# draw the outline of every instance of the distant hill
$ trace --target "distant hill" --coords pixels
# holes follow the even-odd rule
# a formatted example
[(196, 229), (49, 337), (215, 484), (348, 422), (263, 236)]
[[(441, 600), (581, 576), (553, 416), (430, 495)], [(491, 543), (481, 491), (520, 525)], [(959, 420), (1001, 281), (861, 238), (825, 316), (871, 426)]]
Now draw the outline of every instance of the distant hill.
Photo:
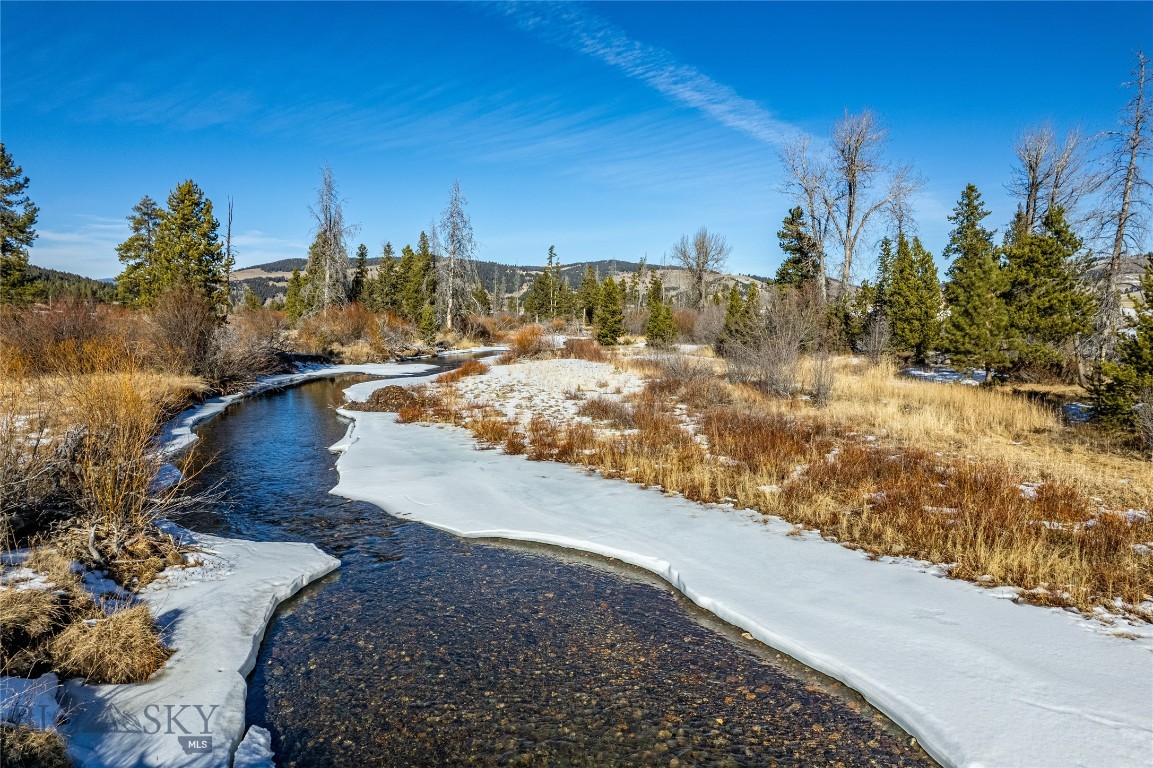
[[(288, 280), (294, 268), (303, 270), (307, 262), (304, 258), (282, 260), (249, 266), (232, 272), (232, 288), (234, 299), (238, 301), (248, 288), (263, 301), (285, 298)], [(546, 269), (545, 264), (523, 266), (511, 265), (490, 261), (477, 261), (475, 265), (479, 280), (490, 293), (501, 294), (501, 299), (521, 296)], [(616, 259), (563, 263), (560, 268), (561, 279), (574, 291), (581, 283), (586, 267), (592, 266), (599, 279), (609, 276), (625, 280), (636, 272), (640, 263)], [(646, 272), (659, 275), (666, 288), (667, 295), (675, 301), (689, 290), (688, 273), (681, 267), (646, 264)], [(746, 285), (752, 282), (771, 283), (767, 277), (725, 274), (715, 275), (712, 281), (715, 289), (726, 291), (734, 284)], [(378, 256), (366, 260), (372, 274), (381, 261)]]
[(73, 295), (83, 299), (102, 302), (112, 302), (116, 295), (116, 285), (76, 274), (28, 264), (27, 274), (32, 283), (31, 290), (32, 299), (37, 302), (47, 302), (64, 295)]

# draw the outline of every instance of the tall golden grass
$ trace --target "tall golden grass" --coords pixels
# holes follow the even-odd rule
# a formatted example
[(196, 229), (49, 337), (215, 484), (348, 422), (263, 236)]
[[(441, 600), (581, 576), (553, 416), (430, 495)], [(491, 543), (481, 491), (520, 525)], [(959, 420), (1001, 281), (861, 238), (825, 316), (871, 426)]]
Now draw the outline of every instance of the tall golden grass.
[[(1122, 514), (1131, 498), (1149, 499), (1148, 471), (1139, 462), (1098, 455), (1088, 469), (1065, 475), (1064, 464), (1037, 465), (1054, 450), (1080, 456), (1089, 449), (1062, 446), (1063, 430), (1055, 414), (1030, 401), (982, 388), (897, 379), (891, 367), (865, 367), (837, 360), (838, 379), (828, 406), (819, 409), (799, 401), (770, 399), (747, 387), (730, 385), (700, 364), (666, 359), (644, 362), (654, 375), (645, 390), (622, 403), (586, 402), (581, 411), (607, 428), (595, 429), (587, 423), (556, 423), (536, 414), (524, 431), (525, 451), (531, 459), (569, 462), (598, 468), (602, 473), (706, 502), (728, 502), (774, 515), (875, 555), (907, 556), (946, 565), (950, 575), (986, 585), (1018, 586), (1025, 601), (1091, 610), (1099, 608), (1153, 621), (1147, 601), (1153, 598), (1153, 559), (1138, 548), (1153, 539), (1153, 522), (1144, 516)], [(464, 425), (493, 446), (519, 432), (516, 425), (472, 408), (449, 387), (427, 392), (402, 421), (441, 421)], [(677, 403), (687, 404), (694, 429), (674, 415)], [(1098, 476), (1085, 485), (1086, 470)]]

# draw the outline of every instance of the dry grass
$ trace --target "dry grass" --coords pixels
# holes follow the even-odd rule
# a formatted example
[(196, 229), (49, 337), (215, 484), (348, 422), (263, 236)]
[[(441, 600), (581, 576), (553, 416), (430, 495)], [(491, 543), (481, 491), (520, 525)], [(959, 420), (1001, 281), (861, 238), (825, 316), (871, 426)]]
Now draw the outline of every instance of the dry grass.
[(505, 364), (513, 362), (520, 358), (536, 356), (552, 350), (553, 346), (551, 342), (540, 325), (533, 324), (524, 326), (511, 332), (507, 337), (508, 351), (497, 359), (498, 364)]
[[(828, 405), (820, 409), (805, 401), (769, 398), (748, 387), (726, 384), (709, 362), (667, 357), (638, 361), (653, 377), (644, 391), (623, 402), (597, 398), (582, 404), (581, 413), (629, 431), (594, 431), (588, 423), (561, 424), (535, 414), (522, 435), (529, 458), (589, 465), (605, 473), (702, 502), (727, 502), (773, 514), (845, 544), (879, 555), (908, 556), (947, 565), (950, 575), (984, 584), (1017, 586), (1027, 602), (1113, 611), (1153, 621), (1147, 601), (1153, 598), (1153, 559), (1136, 548), (1153, 540), (1153, 524), (1147, 517), (1122, 515), (1131, 499), (1149, 499), (1148, 469), (1139, 461), (1097, 453), (1070, 440), (1054, 414), (1040, 404), (996, 390), (899, 379), (891, 368), (859, 366), (843, 359), (831, 362), (838, 374)], [(425, 393), (418, 419), (465, 425), (494, 445), (520, 434), (511, 422), (469, 417), (470, 406), (449, 390)], [(675, 414), (677, 403), (687, 405), (692, 427)], [(1069, 462), (1085, 462), (1079, 471), (1064, 472)], [(1066, 462), (1051, 461), (1057, 451), (1066, 455)]]
[(468, 360), (459, 366), (438, 376), (433, 382), (443, 384), (447, 384), (455, 382), (469, 376), (483, 375), (489, 372), (489, 366), (478, 360)]
[(73, 762), (68, 756), (63, 740), (57, 731), (35, 729), (25, 726), (17, 726), (1, 725), (0, 730), (0, 764), (6, 768), (71, 768)]
[[(183, 485), (160, 489), (152, 485), (164, 461), (155, 453), (154, 437), (166, 418), (184, 406), (199, 386), (199, 381), (150, 371), (135, 353), (114, 338), (102, 337), (79, 342), (62, 342), (54, 351), (54, 372), (38, 374), (17, 356), (6, 355), (0, 391), (0, 430), (5, 431), (5, 447), (0, 450), (0, 483), (4, 484), (0, 510), (0, 532), (9, 539), (55, 525), (74, 546), (71, 556), (115, 570), (134, 561), (160, 556), (161, 561), (171, 553), (171, 539), (154, 534), (153, 521), (162, 510), (174, 510)], [(136, 574), (141, 584), (154, 568), (150, 566)], [(146, 538), (150, 551), (141, 549)]]
[(562, 356), (575, 359), (582, 359), (594, 362), (604, 362), (608, 359), (601, 346), (595, 339), (587, 338), (566, 338), (563, 344)]
[(71, 624), (53, 639), (48, 647), (55, 667), (62, 675), (70, 677), (83, 677), (87, 682), (95, 684), (117, 684), (143, 682), (164, 665), (172, 652), (164, 646), (147, 606), (139, 605), (128, 609), (116, 611), (103, 618)]

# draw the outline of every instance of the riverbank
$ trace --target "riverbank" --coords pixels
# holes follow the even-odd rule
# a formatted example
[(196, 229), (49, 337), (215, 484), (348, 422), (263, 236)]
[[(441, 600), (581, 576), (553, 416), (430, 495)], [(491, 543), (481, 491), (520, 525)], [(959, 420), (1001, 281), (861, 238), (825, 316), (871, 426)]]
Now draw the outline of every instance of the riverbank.
[[(946, 765), (1144, 765), (1153, 731), (1153, 665), (1148, 632), (1131, 639), (1113, 636), (1105, 625), (1070, 612), (1015, 604), (1016, 590), (990, 590), (947, 578), (939, 567), (902, 558), (872, 558), (770, 517), (721, 505), (704, 505), (589, 474), (577, 468), (481, 450), (464, 430), (396, 424), (392, 414), (347, 411), (356, 424), (341, 445), (339, 495), (378, 504), (391, 513), (465, 536), (519, 539), (598, 553), (656, 572), (699, 605), (818, 670), (847, 683), (917, 738), (929, 753)], [(463, 380), (474, 391), (510, 386), (522, 399), (543, 376), (501, 365), (487, 376)], [(613, 369), (589, 367), (588, 389), (617, 389), (601, 375)], [(570, 412), (564, 391), (552, 399), (553, 408)], [(484, 403), (500, 411), (500, 395)], [(361, 386), (354, 394), (365, 398), (369, 387)]]
[[(245, 733), (245, 680), (252, 666), (269, 620), (278, 605), (308, 584), (338, 568), (340, 563), (310, 544), (260, 543), (202, 535), (165, 523), (160, 526), (193, 552), (193, 566), (168, 568), (136, 595), (136, 603), (147, 605), (163, 632), (164, 643), (175, 651), (164, 667), (143, 683), (119, 685), (89, 685), (77, 680), (62, 683), (50, 674), (30, 682), (22, 678), (0, 678), (0, 710), (7, 716), (23, 709), (26, 726), (54, 729), (66, 736), (69, 755), (87, 768), (144, 765), (228, 765)], [(238, 400), (320, 378), (353, 373), (392, 377), (416, 374), (437, 367), (429, 364), (390, 363), (355, 365), (307, 365), (295, 373), (266, 377), (242, 393), (212, 398), (180, 413), (165, 425), (157, 441), (157, 450), (167, 459), (185, 451), (197, 440), (193, 427), (219, 415)], [(246, 754), (259, 754), (266, 739), (258, 732)], [(55, 709), (42, 706), (48, 701), (60, 703)]]

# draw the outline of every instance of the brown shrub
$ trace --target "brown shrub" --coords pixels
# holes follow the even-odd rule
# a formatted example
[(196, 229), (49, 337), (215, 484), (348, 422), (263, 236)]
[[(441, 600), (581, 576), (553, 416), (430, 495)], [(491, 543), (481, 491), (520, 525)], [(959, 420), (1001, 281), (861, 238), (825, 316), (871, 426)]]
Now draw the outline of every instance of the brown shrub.
[(512, 360), (505, 360), (504, 354), (497, 362), (509, 362), (518, 358), (536, 356), (552, 350), (553, 346), (550, 339), (545, 335), (543, 328), (539, 325), (534, 324), (524, 326), (511, 333), (508, 339), (509, 350), (507, 354)]
[(6, 768), (72, 768), (74, 762), (68, 757), (66, 748), (60, 734), (54, 730), (41, 730), (22, 725), (14, 726), (0, 724), (0, 764)]
[[(674, 310), (673, 317), (676, 326), (678, 339), (692, 339), (697, 340), (698, 331), (706, 332), (707, 337), (713, 334), (699, 323), (707, 312), (703, 314), (697, 310), (689, 308), (679, 308)], [(704, 339), (704, 343), (711, 343), (715, 341), (715, 337)], [(723, 326), (723, 310), (721, 313), (722, 321), (717, 331)]]
[(563, 343), (563, 357), (575, 359), (582, 359), (594, 362), (604, 362), (607, 358), (601, 346), (595, 339), (585, 338), (567, 338)]
[(619, 400), (601, 397), (596, 397), (591, 399), (584, 401), (578, 409), (577, 414), (599, 421), (607, 422), (618, 428), (627, 429), (635, 428), (636, 424), (631, 408)]
[(147, 606), (140, 605), (111, 613), (106, 618), (93, 620), (90, 627), (89, 622), (76, 622), (64, 629), (50, 644), (49, 649), (55, 668), (65, 676), (80, 677), (93, 684), (118, 684), (143, 682), (161, 668), (172, 652), (161, 643), (160, 636)]
[(446, 384), (458, 381), (466, 377), (486, 374), (489, 370), (489, 366), (478, 360), (468, 360), (456, 368), (446, 372), (436, 377), (434, 383)]
[(351, 410), (382, 412), (398, 412), (404, 408), (412, 405), (417, 401), (417, 397), (410, 391), (404, 387), (396, 385), (389, 385), (373, 391), (365, 402), (348, 403), (345, 407)]
[(160, 296), (150, 314), (150, 337), (160, 366), (167, 371), (213, 378), (213, 370), (219, 349), (217, 334), (222, 322), (213, 302), (194, 289), (187, 286), (175, 286)]

